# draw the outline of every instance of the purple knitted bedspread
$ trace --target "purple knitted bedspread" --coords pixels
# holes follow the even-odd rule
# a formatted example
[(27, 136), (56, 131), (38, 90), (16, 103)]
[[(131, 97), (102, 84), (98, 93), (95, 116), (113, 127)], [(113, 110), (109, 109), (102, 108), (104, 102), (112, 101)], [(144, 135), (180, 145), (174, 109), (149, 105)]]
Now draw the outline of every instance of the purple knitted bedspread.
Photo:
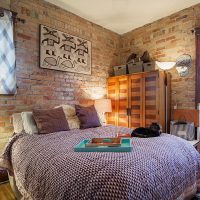
[(11, 170), (13, 169), (18, 188), (23, 195), (25, 199), (48, 200), (60, 200), (69, 199), (77, 200), (106, 199), (121, 200), (125, 199), (138, 200), (167, 200), (180, 199), (184, 198), (184, 194), (190, 190), (197, 188), (200, 175), (200, 155), (192, 145), (182, 139), (167, 134), (163, 134), (159, 137), (153, 138), (132, 138), (133, 150), (129, 153), (101, 153), (97, 152), (87, 153), (74, 152), (73, 147), (84, 139), (98, 137), (112, 137), (119, 132), (124, 133), (131, 132), (131, 129), (122, 127), (108, 126), (82, 130), (75, 130), (49, 134), (47, 135), (28, 135), (26, 134), (14, 136), (7, 145), (0, 159), (0, 167), (5, 167)]

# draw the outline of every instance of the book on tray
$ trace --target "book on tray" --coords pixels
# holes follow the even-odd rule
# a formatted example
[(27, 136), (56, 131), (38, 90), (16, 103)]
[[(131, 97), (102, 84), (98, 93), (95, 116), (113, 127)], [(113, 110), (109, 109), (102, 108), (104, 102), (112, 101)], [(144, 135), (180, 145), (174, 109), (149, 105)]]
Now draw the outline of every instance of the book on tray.
[(91, 139), (91, 141), (84, 146), (88, 147), (98, 147), (103, 146), (116, 147), (121, 145), (121, 138), (117, 138), (118, 137), (114, 138), (95, 138)]
[(121, 138), (131, 138), (131, 133), (117, 133), (116, 137)]

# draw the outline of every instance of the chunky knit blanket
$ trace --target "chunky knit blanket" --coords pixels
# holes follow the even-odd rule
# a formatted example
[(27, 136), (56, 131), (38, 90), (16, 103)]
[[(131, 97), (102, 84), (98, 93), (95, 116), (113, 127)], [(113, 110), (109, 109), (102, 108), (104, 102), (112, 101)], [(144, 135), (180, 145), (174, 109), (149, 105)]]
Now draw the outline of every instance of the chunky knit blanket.
[(24, 198), (24, 199), (45, 200), (62, 200), (66, 199), (73, 200), (88, 200), (97, 199), (120, 200), (130, 199), (133, 200), (165, 200), (183, 199), (188, 195), (195, 193), (199, 184), (200, 172), (200, 156), (196, 149), (186, 141), (178, 137), (165, 134), (155, 138), (132, 138), (133, 150), (129, 153), (105, 153), (94, 152), (88, 153), (74, 152), (73, 147), (84, 139), (98, 137), (113, 137), (117, 133), (130, 133), (131, 129), (122, 127), (108, 126), (103, 127), (82, 130), (74, 130), (43, 135), (33, 135), (23, 134), (14, 136), (7, 145), (0, 159), (0, 166), (5, 168), (14, 173), (17, 185)]

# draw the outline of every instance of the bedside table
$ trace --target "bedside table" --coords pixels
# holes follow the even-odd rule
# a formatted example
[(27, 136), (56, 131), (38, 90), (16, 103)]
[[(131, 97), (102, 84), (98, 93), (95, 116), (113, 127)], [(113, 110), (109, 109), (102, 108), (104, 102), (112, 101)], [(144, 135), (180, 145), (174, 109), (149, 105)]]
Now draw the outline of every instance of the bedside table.
[(7, 170), (0, 168), (0, 184), (8, 181), (8, 175)]

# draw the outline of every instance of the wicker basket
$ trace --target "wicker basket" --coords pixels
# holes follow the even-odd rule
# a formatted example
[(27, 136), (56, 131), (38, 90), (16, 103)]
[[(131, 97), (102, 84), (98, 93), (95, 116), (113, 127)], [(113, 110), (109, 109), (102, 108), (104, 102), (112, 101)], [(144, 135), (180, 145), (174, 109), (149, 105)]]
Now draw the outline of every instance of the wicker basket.
[(127, 63), (128, 67), (128, 70), (129, 74), (137, 73), (142, 72), (143, 72), (143, 63), (144, 62), (140, 61), (135, 63), (131, 62)]
[(128, 74), (126, 73), (127, 71), (126, 65), (122, 65), (120, 66), (116, 66), (112, 67), (114, 68), (114, 75), (117, 76)]
[(155, 62), (156, 61), (152, 61), (152, 62), (145, 63), (143, 64), (144, 72), (150, 71), (154, 71), (156, 69), (155, 65), (156, 67)]

